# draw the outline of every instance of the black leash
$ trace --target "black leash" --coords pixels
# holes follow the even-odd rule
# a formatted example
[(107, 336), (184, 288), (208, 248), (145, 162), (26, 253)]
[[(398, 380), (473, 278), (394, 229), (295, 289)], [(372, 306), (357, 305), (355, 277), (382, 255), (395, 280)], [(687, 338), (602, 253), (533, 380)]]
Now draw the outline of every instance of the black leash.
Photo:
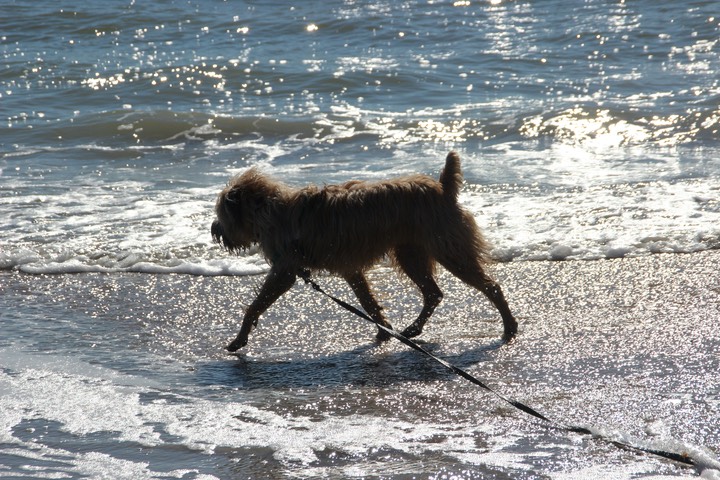
[(350, 304), (324, 291), (317, 283), (313, 281), (308, 270), (304, 270), (298, 275), (315, 290), (326, 296), (340, 306), (360, 317), (373, 323), (396, 339), (411, 348), (422, 353), (463, 378), (491, 393), (501, 400), (526, 413), (545, 422), (548, 426), (575, 433), (590, 435), (596, 438), (600, 438), (619, 447), (656, 455), (662, 457), (691, 466), (695, 465), (695, 461), (686, 453), (669, 452), (635, 445), (622, 441), (605, 438), (583, 427), (565, 425), (549, 418), (527, 405), (502, 395), (474, 376), (444, 360), (436, 356), (415, 342), (392, 329), (377, 322), (364, 312)]

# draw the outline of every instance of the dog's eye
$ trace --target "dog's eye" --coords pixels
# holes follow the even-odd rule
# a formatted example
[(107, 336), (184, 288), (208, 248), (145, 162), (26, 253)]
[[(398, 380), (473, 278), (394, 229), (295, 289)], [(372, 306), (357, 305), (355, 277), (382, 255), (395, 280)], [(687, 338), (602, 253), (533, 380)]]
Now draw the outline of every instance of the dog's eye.
[(240, 203), (242, 199), (242, 192), (238, 190), (234, 189), (228, 192), (225, 197), (227, 201), (231, 203), (236, 204)]

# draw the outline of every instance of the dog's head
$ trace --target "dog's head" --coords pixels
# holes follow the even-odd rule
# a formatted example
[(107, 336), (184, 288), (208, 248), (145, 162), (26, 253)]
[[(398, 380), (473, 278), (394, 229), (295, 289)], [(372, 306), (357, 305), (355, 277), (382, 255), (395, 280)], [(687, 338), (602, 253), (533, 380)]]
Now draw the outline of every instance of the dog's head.
[(231, 253), (238, 253), (248, 248), (253, 244), (261, 242), (262, 231), (269, 229), (269, 207), (279, 196), (280, 189), (279, 185), (261, 174), (256, 169), (252, 169), (231, 179), (227, 186), (221, 191), (218, 197), (215, 208), (217, 219), (212, 223), (211, 232), (214, 241), (222, 246)]

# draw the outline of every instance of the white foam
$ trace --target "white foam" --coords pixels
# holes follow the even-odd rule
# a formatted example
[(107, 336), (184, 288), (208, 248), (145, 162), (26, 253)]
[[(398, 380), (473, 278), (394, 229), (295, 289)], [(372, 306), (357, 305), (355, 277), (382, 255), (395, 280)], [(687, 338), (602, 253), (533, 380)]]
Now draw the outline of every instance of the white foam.
[[(531, 187), (470, 187), (461, 196), (461, 203), (471, 210), (494, 247), (494, 254), (500, 260), (561, 260), (615, 258), (661, 253), (687, 253), (720, 248), (720, 211), (713, 199), (720, 186), (720, 181), (687, 181), (656, 182), (633, 185), (595, 185), (580, 189), (566, 188), (550, 193)], [(0, 253), (0, 269), (15, 268), (27, 273), (132, 272), (204, 275), (252, 275), (267, 271), (267, 264), (256, 251), (240, 257), (230, 257), (210, 240), (209, 226), (213, 219), (213, 194), (209, 190), (174, 192), (170, 197), (160, 192), (150, 199), (141, 197), (137, 191), (126, 193), (123, 198), (100, 196), (90, 200), (93, 192), (75, 193), (40, 199), (34, 194), (6, 206), (13, 212), (15, 241), (4, 244)], [(25, 205), (32, 206), (31, 213), (18, 213)]]
[[(425, 451), (466, 452), (475, 448), (475, 436), (488, 428), (483, 426), (457, 425), (449, 432), (445, 425), (420, 424), (366, 415), (334, 416), (293, 416), (276, 413), (232, 400), (214, 400), (169, 393), (133, 377), (113, 373), (101, 368), (82, 365), (80, 361), (54, 357), (58, 364), (42, 369), (42, 359), (14, 350), (0, 350), (2, 357), (13, 357), (6, 368), (12, 372), (0, 371), (0, 390), (3, 394), (3, 409), (0, 413), (0, 442), (17, 446), (17, 455), (34, 458), (40, 447), (42, 455), (61, 455), (71, 459), (75, 471), (86, 472), (92, 476), (117, 467), (125, 479), (135, 473), (144, 479), (147, 469), (146, 463), (125, 461), (101, 452), (73, 454), (22, 440), (13, 434), (13, 429), (24, 420), (40, 419), (46, 422), (56, 422), (61, 432), (80, 436), (111, 432), (115, 441), (136, 443), (147, 447), (181, 446), (211, 455), (219, 447), (271, 448), (278, 462), (308, 465), (318, 460), (316, 453), (329, 449), (352, 455), (364, 455), (383, 447), (415, 454)], [(426, 441), (438, 435), (448, 439), (441, 443)], [(182, 471), (172, 471), (170, 475), (179, 475)], [(513, 440), (506, 438), (498, 440), (506, 443)]]
[(5, 260), (0, 255), (0, 265), (3, 261), (15, 266), (24, 273), (35, 274), (107, 273), (118, 273), (183, 274), (202, 276), (247, 276), (265, 273), (269, 270), (268, 264), (259, 256), (252, 256), (245, 259), (239, 258), (217, 259), (213, 260), (193, 259), (184, 262), (176, 259), (145, 261), (140, 256), (130, 255), (119, 261), (110, 261), (105, 264), (98, 264), (84, 257), (71, 258), (62, 262), (48, 261), (29, 263), (14, 263), (11, 257)]
[(595, 185), (579, 189), (560, 189), (550, 195), (533, 188), (508, 188), (501, 190), (480, 188), (465, 192), (460, 200), (478, 215), (478, 222), (495, 247), (495, 255), (502, 260), (552, 260), (613, 258), (644, 255), (652, 253), (691, 253), (720, 247), (720, 209), (704, 207), (695, 198), (713, 194), (720, 188), (720, 181), (702, 181), (685, 180), (676, 182), (653, 182), (634, 185)]
[(720, 478), (720, 460), (714, 454), (707, 450), (696, 445), (686, 443), (665, 435), (659, 435), (655, 434), (651, 437), (641, 439), (633, 436), (625, 432), (607, 427), (587, 427), (593, 435), (611, 442), (621, 442), (619, 443), (650, 451), (665, 452), (682, 456), (691, 460), (695, 469), (704, 478), (710, 478), (715, 479)]
[[(80, 477), (125, 480), (152, 480), (158, 478), (158, 471), (149, 469), (149, 464), (145, 462), (137, 462), (116, 458), (109, 455), (97, 452), (77, 453), (55, 448), (30, 444), (26, 444), (19, 448), (11, 448), (3, 449), (4, 454), (27, 459), (28, 466), (18, 468), (12, 471), (19, 478), (57, 478)], [(184, 469), (176, 469), (162, 472), (162, 478), (184, 478), (189, 475), (198, 480), (218, 480), (214, 475), (200, 474), (198, 470)], [(47, 465), (53, 465), (56, 461), (58, 465), (52, 467), (53, 473), (42, 472), (41, 468), (30, 466), (36, 463)]]
[[(512, 142), (496, 146), (497, 154), (488, 153), (481, 157), (465, 155), (462, 162), (468, 181), (460, 200), (474, 215), (494, 247), (494, 255), (500, 260), (586, 260), (644, 255), (663, 252), (686, 253), (720, 248), (720, 179), (715, 177), (660, 180), (657, 171), (683, 173), (675, 156), (667, 155), (661, 158), (620, 162), (616, 149), (609, 153), (589, 151), (587, 146), (559, 143), (540, 153), (512, 149)], [(76, 188), (69, 188), (62, 182), (45, 189), (22, 177), (3, 178), (10, 195), (0, 197), (0, 217), (8, 219), (12, 234), (0, 231), (0, 269), (17, 269), (29, 273), (126, 272), (178, 273), (197, 275), (250, 275), (267, 271), (267, 264), (257, 253), (231, 258), (211, 241), (209, 227), (214, 218), (214, 201), (224, 179), (237, 172), (235, 166), (216, 172), (217, 185), (191, 188), (184, 184), (174, 188), (137, 178), (122, 178), (122, 169), (112, 173), (116, 178), (87, 175)], [(235, 144), (208, 146), (214, 153), (228, 149), (249, 149), (254, 152), (253, 163), (292, 184), (302, 184), (320, 174), (322, 180), (340, 181), (350, 178), (378, 179), (420, 171), (436, 175), (442, 165), (444, 144), (420, 156), (402, 149), (395, 151), (386, 164), (361, 165), (322, 158), (317, 162), (278, 162), (279, 158), (297, 152), (317, 139), (288, 139), (267, 146), (260, 140), (243, 140)], [(332, 128), (325, 141), (355, 136), (355, 123), (375, 113), (356, 108), (340, 108), (325, 120)], [(391, 123), (405, 114), (390, 114), (381, 117)], [(378, 130), (392, 131), (393, 125), (375, 125)]]

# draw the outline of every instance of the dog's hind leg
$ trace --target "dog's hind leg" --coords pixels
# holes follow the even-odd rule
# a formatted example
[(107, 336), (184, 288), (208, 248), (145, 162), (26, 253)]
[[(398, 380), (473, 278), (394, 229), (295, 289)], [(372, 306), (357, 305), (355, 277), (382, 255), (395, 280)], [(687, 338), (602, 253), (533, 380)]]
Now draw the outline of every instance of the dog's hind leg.
[(253, 327), (256, 326), (260, 315), (266, 311), (280, 296), (291, 288), (296, 279), (296, 275), (291, 271), (273, 266), (270, 272), (267, 276), (256, 298), (247, 309), (245, 313), (240, 331), (236, 338), (225, 348), (229, 351), (234, 352), (246, 345), (248, 340), (248, 336)]
[(420, 335), (426, 322), (432, 314), (443, 298), (442, 292), (435, 281), (434, 276), (434, 261), (430, 258), (428, 254), (418, 247), (410, 246), (402, 246), (396, 248), (394, 252), (395, 261), (402, 270), (418, 287), (423, 297), (423, 307), (417, 319), (402, 332), (402, 335), (408, 338), (414, 337)]
[(502, 316), (504, 327), (504, 334), (503, 338), (507, 341), (511, 339), (516, 335), (518, 325), (516, 320), (511, 312), (503, 293), (500, 285), (487, 275), (480, 264), (480, 262), (471, 255), (461, 256), (454, 258), (444, 255), (437, 259), (447, 270), (467, 284), (484, 293), (497, 309)]
[[(352, 289), (359, 301), (361, 305), (368, 315), (378, 323), (392, 330), (391, 324), (383, 317), (382, 308), (375, 299), (365, 275), (360, 271), (352, 273), (343, 275), (343, 276)], [(390, 339), (391, 335), (378, 327), (378, 332), (376, 337), (378, 341), (386, 341)]]

